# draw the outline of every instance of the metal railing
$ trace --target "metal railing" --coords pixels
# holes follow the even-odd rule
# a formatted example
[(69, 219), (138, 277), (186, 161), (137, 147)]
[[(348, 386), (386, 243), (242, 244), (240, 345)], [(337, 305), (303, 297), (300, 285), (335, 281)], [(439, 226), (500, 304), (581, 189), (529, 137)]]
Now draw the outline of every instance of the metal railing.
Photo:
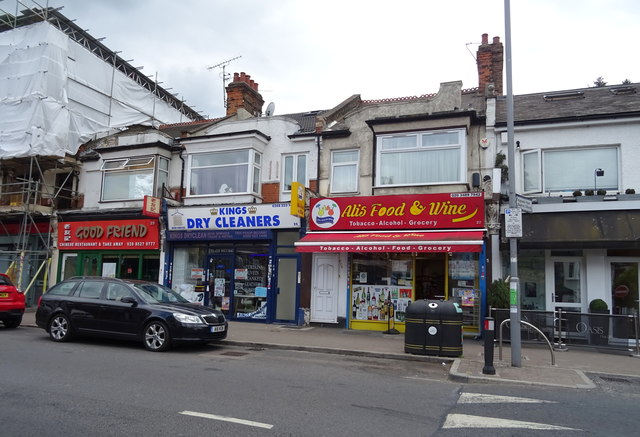
[[(553, 342), (555, 350), (565, 350), (569, 347), (585, 347), (596, 348), (606, 351), (628, 351), (640, 356), (640, 342), (638, 313), (628, 315), (572, 312), (559, 310), (551, 311), (521, 310), (521, 320), (524, 322), (521, 327), (521, 341), (533, 344), (538, 344), (548, 339)], [(491, 308), (490, 313), (496, 322), (496, 326), (501, 326), (503, 321), (509, 326), (509, 309), (501, 309)], [(505, 340), (510, 341), (510, 330), (506, 330)]]

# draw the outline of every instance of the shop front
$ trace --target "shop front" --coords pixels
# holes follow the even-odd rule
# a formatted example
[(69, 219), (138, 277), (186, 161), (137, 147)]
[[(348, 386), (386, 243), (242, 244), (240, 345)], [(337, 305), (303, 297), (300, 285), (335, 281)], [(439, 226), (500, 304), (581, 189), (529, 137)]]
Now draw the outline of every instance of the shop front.
[(62, 280), (74, 276), (100, 276), (142, 280), (158, 282), (160, 274), (160, 227), (158, 219), (132, 219), (126, 220), (78, 221), (58, 222), (58, 247), (59, 251), (58, 278)]
[(191, 301), (221, 309), (230, 319), (269, 322), (297, 323), (300, 317), (298, 309), (300, 301), (299, 283), (300, 257), (295, 251), (294, 246), (300, 235), (300, 219), (290, 215), (290, 204), (263, 204), (199, 206), (168, 209), (166, 238), (170, 248), (167, 260), (167, 272), (166, 283)]
[[(338, 282), (337, 299), (347, 301), (338, 317), (343, 317), (351, 329), (384, 331), (392, 328), (404, 333), (405, 312), (410, 303), (419, 299), (440, 299), (455, 301), (463, 311), (463, 326), (466, 333), (478, 333), (482, 318), (485, 289), (484, 197), (482, 193), (450, 193), (452, 194), (344, 197), (312, 199), (310, 207), (310, 231), (296, 245), (297, 252), (312, 252), (315, 260), (326, 259), (329, 254), (335, 256), (338, 275), (345, 278)], [(322, 295), (313, 293), (329, 293), (322, 285), (328, 282), (321, 274), (328, 269), (317, 269), (314, 261), (311, 314), (322, 313), (313, 305), (324, 302)], [(341, 271), (339, 265), (346, 265)]]

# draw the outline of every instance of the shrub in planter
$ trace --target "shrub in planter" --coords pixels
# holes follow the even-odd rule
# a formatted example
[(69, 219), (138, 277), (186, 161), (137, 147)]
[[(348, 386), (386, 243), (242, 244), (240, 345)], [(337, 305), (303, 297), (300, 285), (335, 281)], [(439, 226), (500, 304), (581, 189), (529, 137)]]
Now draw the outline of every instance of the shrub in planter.
[(590, 302), (589, 307), (590, 312), (595, 313), (607, 313), (608, 315), (608, 305), (604, 300), (600, 299), (595, 299)]
[(635, 189), (631, 188), (629, 188), (625, 190), (625, 194), (635, 194)]
[(597, 191), (597, 195), (602, 196), (606, 195), (606, 190), (602, 189), (598, 189)]
[(590, 189), (586, 190), (585, 191), (585, 195), (588, 196), (593, 196), (594, 194), (594, 190)]
[(572, 194), (575, 198), (576, 197), (582, 196), (582, 192), (581, 190), (577, 190), (572, 193)]
[(487, 299), (489, 307), (492, 308), (508, 309), (510, 306), (510, 291), (509, 286), (503, 279), (499, 279), (493, 281), (488, 288)]

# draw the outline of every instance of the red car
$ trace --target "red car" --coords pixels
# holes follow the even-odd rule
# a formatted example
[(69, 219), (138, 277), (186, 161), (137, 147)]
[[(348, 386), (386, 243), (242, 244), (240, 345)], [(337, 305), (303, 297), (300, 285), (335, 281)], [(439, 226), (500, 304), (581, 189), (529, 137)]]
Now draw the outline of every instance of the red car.
[(8, 275), (0, 273), (0, 321), (3, 322), (6, 328), (15, 328), (20, 325), (25, 309), (25, 295), (13, 285)]

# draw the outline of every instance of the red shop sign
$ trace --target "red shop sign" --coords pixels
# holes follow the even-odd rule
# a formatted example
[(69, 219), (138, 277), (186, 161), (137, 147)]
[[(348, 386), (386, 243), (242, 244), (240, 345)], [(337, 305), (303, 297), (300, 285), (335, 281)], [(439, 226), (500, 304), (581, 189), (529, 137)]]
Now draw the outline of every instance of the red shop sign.
[(482, 192), (459, 193), (347, 197), (321, 198), (311, 199), (311, 213), (310, 230), (344, 230), (399, 229), (445, 229), (478, 228), (484, 227), (484, 197)]
[(84, 221), (76, 222), (63, 222), (58, 224), (58, 248), (64, 250), (111, 249), (115, 250), (132, 249), (159, 249), (159, 230), (158, 221), (153, 219), (145, 219), (141, 220)]

